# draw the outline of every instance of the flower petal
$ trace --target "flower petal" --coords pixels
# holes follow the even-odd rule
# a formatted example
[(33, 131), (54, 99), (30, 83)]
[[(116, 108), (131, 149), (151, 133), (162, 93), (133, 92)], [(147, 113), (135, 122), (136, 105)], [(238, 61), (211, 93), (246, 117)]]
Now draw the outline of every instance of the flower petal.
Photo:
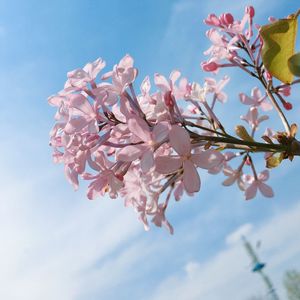
[(93, 62), (91, 62), (87, 63), (83, 69), (83, 70), (89, 74), (90, 78), (90, 79), (94, 80), (99, 72), (106, 66), (105, 61), (103, 61), (100, 57)]
[(62, 96), (54, 95), (55, 96), (51, 96), (48, 98), (48, 102), (51, 106), (55, 106), (60, 107), (62, 103), (66, 100), (66, 98)]
[(255, 197), (257, 192), (257, 188), (258, 186), (257, 181), (255, 181), (246, 189), (245, 194), (245, 199), (248, 200), (249, 200)]
[(184, 186), (187, 192), (192, 193), (197, 192), (200, 190), (200, 186), (201, 184), (199, 175), (196, 168), (191, 160), (185, 160), (183, 164), (184, 171), (183, 176), (183, 180)]
[(269, 171), (267, 170), (262, 171), (261, 173), (259, 173), (258, 177), (259, 181), (264, 181), (268, 180), (269, 176)]
[(169, 133), (170, 144), (178, 154), (182, 156), (189, 155), (191, 150), (191, 146), (190, 139), (189, 135), (186, 130), (181, 127), (177, 125), (173, 125), (172, 128)]
[(251, 94), (252, 98), (256, 100), (257, 102), (262, 96), (262, 94), (259, 88), (258, 87), (254, 87), (251, 92)]
[(171, 88), (170, 87), (169, 83), (165, 77), (164, 76), (157, 73), (154, 76), (154, 82), (157, 87), (162, 91), (165, 92), (170, 91)]
[(87, 98), (80, 94), (71, 94), (70, 96), (69, 94), (70, 104), (69, 102), (70, 108), (76, 108), (76, 109), (93, 118), (95, 117), (95, 114), (91, 105), (87, 99)]
[(120, 61), (118, 65), (119, 68), (123, 68), (125, 69), (133, 67), (134, 61), (132, 57), (128, 54), (126, 54)]
[(117, 160), (131, 162), (129, 161), (133, 161), (139, 158), (145, 150), (145, 145), (144, 147), (141, 145), (130, 145), (123, 148), (119, 151), (117, 152), (116, 156)]
[(233, 184), (237, 179), (237, 177), (233, 175), (230, 176), (226, 179), (223, 181), (222, 185), (227, 186), (229, 186)]
[(263, 111), (269, 111), (273, 109), (273, 107), (271, 103), (266, 99), (264, 100), (260, 103), (260, 106)]
[(171, 73), (169, 78), (173, 85), (177, 80), (178, 80), (181, 75), (180, 71), (176, 70), (173, 70)]
[(169, 131), (169, 124), (166, 122), (160, 122), (162, 123), (158, 123), (154, 128), (152, 132), (153, 140), (158, 143), (163, 141), (168, 135)]
[(65, 165), (64, 169), (65, 173), (65, 175), (70, 184), (72, 184), (75, 191), (76, 190), (77, 190), (79, 185), (78, 174), (75, 169), (74, 166), (75, 165)]
[(73, 134), (76, 132), (78, 132), (85, 127), (89, 123), (87, 119), (83, 117), (79, 116), (75, 117), (77, 118), (72, 118), (66, 125), (64, 129), (64, 132), (67, 134)]
[(160, 156), (155, 159), (156, 170), (158, 173), (165, 174), (169, 174), (174, 172), (179, 169), (182, 165), (182, 161), (180, 157), (161, 156)]
[(131, 132), (137, 136), (143, 141), (147, 142), (151, 140), (151, 137), (149, 127), (146, 122), (142, 119), (138, 117), (133, 117), (128, 120), (128, 127)]
[(196, 154), (192, 154), (191, 159), (195, 165), (196, 164), (199, 167), (205, 169), (210, 169), (220, 165), (221, 164), (223, 163), (224, 157), (221, 153), (217, 151), (212, 149), (208, 149), (208, 150)]
[(142, 93), (145, 95), (148, 94), (151, 88), (151, 84), (150, 81), (149, 76), (146, 76), (142, 83), (140, 88)]
[(265, 197), (269, 197), (269, 198), (274, 196), (274, 194), (272, 188), (264, 183), (260, 182), (260, 185), (259, 183), (258, 187), (260, 191)]
[(253, 105), (255, 103), (254, 100), (245, 94), (244, 93), (240, 93), (239, 95), (240, 99), (241, 102), (246, 105)]
[(141, 169), (143, 173), (146, 173), (153, 167), (154, 163), (154, 158), (153, 153), (150, 149), (145, 152), (144, 153), (141, 158)]

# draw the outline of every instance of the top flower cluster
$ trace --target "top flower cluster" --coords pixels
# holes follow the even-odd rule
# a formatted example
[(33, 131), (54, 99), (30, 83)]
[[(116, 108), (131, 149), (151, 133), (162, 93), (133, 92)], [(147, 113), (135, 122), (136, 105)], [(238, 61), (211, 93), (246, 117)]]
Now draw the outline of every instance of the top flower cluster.
[[(266, 197), (273, 197), (273, 191), (265, 182), (269, 176), (267, 169), (257, 174), (251, 155), (254, 152), (266, 152), (266, 159), (273, 158), (275, 154), (286, 150), (283, 144), (277, 143), (274, 131), (266, 130), (265, 141), (259, 143), (255, 141), (254, 136), (261, 122), (265, 121), (268, 117), (259, 115), (260, 110), (266, 111), (273, 108), (274, 103), (267, 100), (268, 92), (262, 93), (258, 87), (253, 88), (251, 95), (240, 93), (240, 101), (249, 107), (248, 113), (242, 118), (250, 129), (250, 133), (241, 125), (237, 126), (235, 137), (227, 132), (214, 111), (217, 102), (223, 103), (228, 99), (223, 89), (230, 79), (226, 76), (218, 82), (213, 78), (207, 78), (203, 86), (181, 77), (180, 71), (173, 71), (168, 78), (158, 74), (154, 74), (154, 91), (148, 76), (144, 79), (137, 93), (133, 85), (138, 73), (131, 56), (126, 55), (112, 70), (101, 75), (101, 81), (97, 80), (98, 74), (106, 67), (102, 58), (68, 73), (64, 89), (48, 99), (50, 105), (57, 107), (56, 122), (50, 134), (50, 143), (53, 148), (53, 157), (55, 162), (64, 164), (65, 175), (76, 190), (79, 184), (79, 177), (90, 182), (87, 193), (89, 200), (108, 194), (112, 199), (122, 195), (126, 205), (134, 208), (147, 230), (149, 218), (155, 225), (167, 227), (172, 234), (173, 229), (166, 218), (165, 213), (172, 195), (179, 201), (185, 191), (189, 196), (200, 190), (201, 182), (198, 171), (202, 169), (212, 174), (223, 172), (227, 177), (223, 184), (227, 186), (236, 183), (245, 194), (246, 199), (254, 198), (258, 189)], [(214, 26), (207, 34), (212, 43), (211, 48), (205, 52), (212, 57), (202, 65), (203, 70), (217, 72), (221, 67), (236, 66), (264, 81), (266, 76), (261, 66), (256, 73), (249, 69), (254, 64), (260, 64), (259, 53), (261, 45), (258, 37), (250, 46), (249, 41), (253, 35), (252, 28), (253, 8), (248, 7), (242, 21), (234, 21), (231, 14), (224, 14), (219, 18), (212, 14), (205, 20), (206, 24)], [(275, 91), (285, 101), (282, 96), (290, 92), (285, 87), (276, 87)], [(238, 54), (238, 50), (243, 50), (250, 57), (251, 63)], [(242, 161), (234, 167), (228, 164), (235, 159)], [(251, 174), (244, 174), (243, 169), (248, 166)], [(219, 33), (221, 29), (228, 37)]]

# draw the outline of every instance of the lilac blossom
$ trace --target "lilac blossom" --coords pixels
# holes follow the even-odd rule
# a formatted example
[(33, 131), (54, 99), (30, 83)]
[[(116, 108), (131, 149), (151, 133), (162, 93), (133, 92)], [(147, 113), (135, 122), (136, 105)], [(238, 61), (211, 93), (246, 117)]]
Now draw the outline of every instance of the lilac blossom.
[[(242, 125), (236, 124), (236, 131), (232, 132), (231, 128), (225, 128), (216, 108), (228, 100), (226, 89), (230, 78), (226, 75), (220, 80), (214, 77), (206, 78), (203, 84), (191, 82), (177, 70), (172, 71), (168, 78), (156, 72), (152, 82), (150, 75), (144, 78), (138, 89), (134, 86), (138, 71), (131, 56), (127, 54), (106, 73), (99, 75), (107, 64), (100, 58), (68, 73), (64, 88), (48, 99), (48, 103), (57, 109), (54, 117), (55, 123), (50, 133), (50, 145), (53, 149), (53, 161), (64, 165), (64, 171), (67, 181), (77, 190), (82, 180), (88, 181), (87, 198), (91, 200), (108, 196), (113, 199), (121, 196), (126, 207), (132, 207), (147, 231), (152, 223), (159, 227), (164, 227), (172, 234), (174, 230), (167, 217), (167, 212), (173, 196), (177, 202), (186, 196), (192, 196), (201, 189), (200, 173), (206, 172), (212, 175), (224, 175), (223, 186), (227, 187), (236, 183), (245, 196), (246, 200), (254, 198), (259, 190), (264, 197), (273, 197), (273, 189), (265, 183), (269, 178), (269, 171), (265, 170), (258, 174), (251, 156), (263, 154), (267, 167), (276, 167), (282, 159), (291, 159), (300, 154), (300, 145), (295, 136), (298, 127), (294, 124), (290, 125), (280, 107), (291, 109), (293, 105), (284, 99), (292, 93), (292, 87), (282, 83), (276, 86), (272, 77), (263, 66), (261, 59), (262, 44), (259, 33), (255, 33), (257, 26), (253, 26), (254, 8), (250, 6), (245, 8), (244, 14), (240, 20), (229, 13), (218, 15), (210, 14), (204, 22), (211, 27), (206, 33), (212, 45), (204, 53), (210, 57), (200, 65), (204, 71), (216, 74), (224, 68), (233, 67), (261, 83), (264, 91), (254, 86), (250, 96), (242, 91), (232, 100), (248, 106), (248, 112), (240, 117), (250, 128), (250, 132)], [(261, 110), (267, 113), (274, 106), (286, 130), (267, 128), (263, 136), (258, 136), (257, 132), (262, 123), (270, 118), (266, 115), (260, 115)]]

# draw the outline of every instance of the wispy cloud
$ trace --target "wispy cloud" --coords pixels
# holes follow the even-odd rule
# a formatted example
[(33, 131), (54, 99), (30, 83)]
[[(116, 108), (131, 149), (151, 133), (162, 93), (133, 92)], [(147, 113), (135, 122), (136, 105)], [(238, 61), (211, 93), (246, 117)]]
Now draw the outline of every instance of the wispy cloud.
[[(245, 252), (241, 243), (237, 244), (235, 243), (222, 250), (215, 256), (204, 262), (191, 261), (186, 264), (181, 273), (169, 276), (164, 281), (156, 291), (149, 299), (163, 300), (166, 299), (184, 299), (188, 300), (197, 299), (205, 299), (209, 300), (218, 299), (245, 299), (260, 290), (264, 291), (262, 286), (260, 286), (258, 277), (251, 273), (247, 265), (250, 260)], [(272, 274), (276, 286), (280, 287), (282, 275), (287, 268), (296, 267), (300, 267), (300, 263), (295, 265), (296, 260), (300, 261), (300, 240), (298, 237), (298, 230), (300, 223), (299, 217), (300, 213), (300, 205), (298, 204), (293, 208), (275, 216), (267, 222), (253, 229), (253, 234), (249, 235), (249, 239), (253, 241), (262, 240), (264, 245), (260, 251), (262, 256), (269, 264), (267, 271)], [(239, 229), (239, 233), (244, 230), (248, 225)], [(283, 297), (283, 291), (279, 287), (279, 292)], [(228, 237), (232, 237), (231, 233)]]

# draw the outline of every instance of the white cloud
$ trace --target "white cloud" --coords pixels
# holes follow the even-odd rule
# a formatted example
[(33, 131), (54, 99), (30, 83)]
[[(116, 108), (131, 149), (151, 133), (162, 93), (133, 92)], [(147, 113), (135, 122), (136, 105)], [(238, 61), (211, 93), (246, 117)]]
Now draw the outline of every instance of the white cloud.
[[(51, 203), (53, 199), (51, 195), (39, 196), (40, 191), (37, 186), (26, 181), (23, 186), (17, 182), (9, 185), (6, 191), (1, 190), (1, 205), (0, 236), (1, 245), (0, 252), (0, 263), (1, 267), (0, 274), (1, 285), (0, 294), (0, 299), (28, 299), (32, 300), (39, 299), (74, 299), (74, 295), (81, 293), (78, 284), (89, 285), (88, 281), (91, 272), (87, 272), (87, 276), (82, 275), (97, 262), (103, 262), (113, 251), (120, 251), (124, 246), (124, 242), (128, 242), (140, 232), (141, 228), (129, 210), (125, 210), (120, 203), (110, 203), (105, 200), (99, 200), (94, 203), (89, 203), (82, 194), (74, 197), (74, 205), (60, 206), (57, 201), (54, 208)], [(62, 203), (64, 197), (70, 197), (70, 195), (60, 190)], [(64, 208), (72, 210), (61, 213), (56, 211)], [(49, 213), (45, 212), (43, 206), (49, 204)], [(110, 268), (117, 270), (114, 265), (118, 265), (119, 271), (122, 267), (117, 262)], [(110, 282), (101, 278), (105, 286)], [(45, 202), (41, 205), (37, 201)], [(56, 180), (52, 176), (51, 180)]]
[[(58, 167), (52, 164), (49, 156), (49, 164), (43, 165), (36, 164), (33, 157), (23, 160), (19, 156), (14, 163), (15, 155), (20, 149), (16, 135), (14, 139), (7, 140), (6, 149), (1, 148), (0, 164), (5, 170), (5, 174), (1, 174), (0, 205), (0, 278), (1, 284), (0, 299), (48, 300), (59, 299), (70, 300), (75, 298), (90, 285), (89, 279), (93, 277), (93, 267), (97, 264), (101, 264), (103, 271), (108, 264), (104, 261), (115, 256), (125, 257), (125, 262), (130, 260), (129, 246), (125, 247), (124, 244), (129, 243), (143, 230), (133, 211), (124, 208), (121, 201), (117, 200), (99, 199), (95, 201), (87, 201), (83, 188), (81, 192), (74, 193), (65, 180), (61, 171)], [(110, 264), (110, 276), (116, 275), (115, 281), (109, 280), (108, 276), (101, 275), (101, 285), (94, 280), (94, 287), (100, 286), (108, 288), (112, 284), (116, 283), (118, 276), (123, 278), (125, 274), (120, 272), (123, 268), (120, 258)], [(29, 137), (30, 133), (21, 133), (24, 139), (27, 134), (27, 143), (21, 148), (24, 154), (36, 137)]]
[[(180, 274), (172, 275), (166, 278), (149, 299), (161, 300), (168, 299), (183, 299), (187, 300), (200, 299), (212, 300), (225, 299), (230, 299), (237, 300), (246, 299), (259, 291), (264, 292), (264, 287), (257, 275), (251, 273), (249, 265), (250, 259), (247, 255), (241, 243), (235, 243), (220, 251), (218, 254), (204, 262), (191, 261), (185, 265), (184, 269)], [(280, 286), (283, 273), (287, 268), (300, 268), (300, 263), (294, 263), (300, 260), (300, 240), (298, 237), (298, 230), (300, 223), (300, 205), (298, 204), (285, 212), (275, 216), (267, 222), (253, 229), (253, 233), (248, 238), (253, 241), (262, 240), (264, 244), (259, 251), (263, 261), (267, 260), (267, 267), (266, 272), (271, 274), (281, 296), (285, 293)], [(238, 229), (234, 234), (229, 236), (229, 240), (239, 234), (248, 232), (251, 228), (251, 224), (248, 224)]]

